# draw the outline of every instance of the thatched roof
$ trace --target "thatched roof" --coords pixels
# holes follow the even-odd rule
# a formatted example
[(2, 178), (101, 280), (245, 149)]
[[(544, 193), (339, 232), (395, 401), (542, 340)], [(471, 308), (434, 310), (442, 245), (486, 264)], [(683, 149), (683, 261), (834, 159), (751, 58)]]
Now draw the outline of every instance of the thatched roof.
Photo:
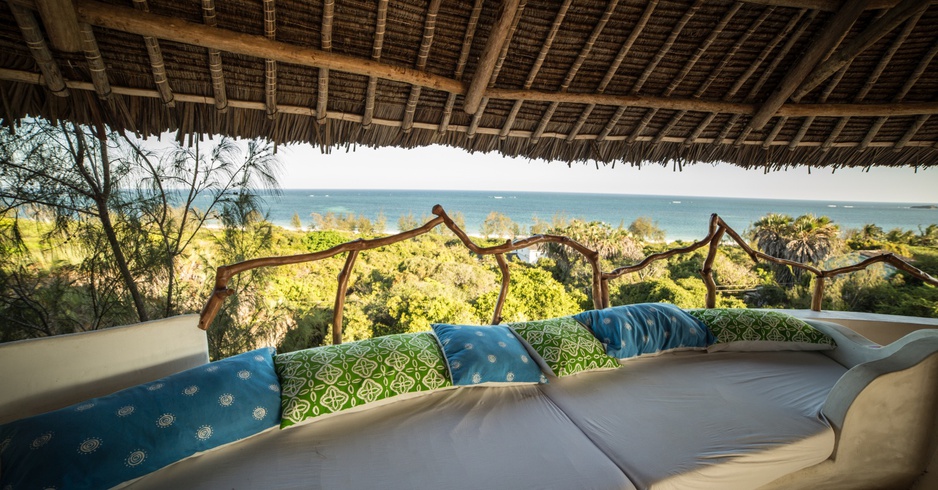
[(101, 121), (147, 135), (175, 129), (180, 135), (201, 133), (270, 138), (278, 143), (308, 142), (326, 149), (349, 145), (408, 147), (433, 144), (570, 162), (592, 159), (603, 162), (677, 161), (681, 163), (727, 161), (746, 167), (777, 168), (792, 165), (833, 166), (935, 166), (938, 157), (938, 39), (938, 3), (928, 0), (609, 0), (455, 0), (332, 0), (304, 2), (293, 0), (10, 0), (0, 6), (0, 94), (3, 123), (34, 115), (85, 122)]

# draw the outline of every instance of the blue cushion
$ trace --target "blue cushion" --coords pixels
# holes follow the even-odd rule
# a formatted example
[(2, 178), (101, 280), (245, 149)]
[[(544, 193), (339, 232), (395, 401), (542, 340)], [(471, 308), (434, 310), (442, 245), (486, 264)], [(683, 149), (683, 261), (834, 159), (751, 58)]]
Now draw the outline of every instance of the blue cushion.
[(491, 382), (546, 382), (546, 378), (528, 352), (507, 326), (477, 326), (438, 324), (433, 324), (432, 327), (443, 349), (454, 385), (470, 385)]
[(574, 315), (575, 319), (592, 331), (605, 347), (608, 355), (621, 359), (636, 357), (649, 354), (656, 354), (677, 349), (696, 349), (703, 350), (715, 341), (715, 337), (703, 323), (676, 306), (664, 303), (645, 303), (619, 306), (600, 310), (593, 310)]
[(280, 388), (272, 360), (273, 349), (264, 348), (198, 367), (152, 382), (51, 412), (16, 421), (0, 426), (0, 488), (108, 488), (139, 477), (194, 454), (250, 436), (279, 424)]

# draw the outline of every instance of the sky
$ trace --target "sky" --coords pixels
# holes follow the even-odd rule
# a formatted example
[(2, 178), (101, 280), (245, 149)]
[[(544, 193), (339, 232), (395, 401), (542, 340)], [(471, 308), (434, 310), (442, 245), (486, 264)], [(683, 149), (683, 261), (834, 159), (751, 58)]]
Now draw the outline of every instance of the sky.
[(686, 196), (710, 196), (779, 199), (899, 202), (938, 204), (938, 167), (929, 170), (905, 168), (840, 169), (835, 172), (822, 169), (793, 168), (785, 171), (765, 173), (760, 170), (746, 170), (731, 164), (697, 164), (686, 166), (680, 172), (657, 164), (643, 165), (640, 169), (623, 165), (609, 166), (575, 163), (569, 168), (566, 163), (503, 157), (498, 154), (469, 153), (461, 149), (439, 146), (412, 149), (390, 148), (375, 149), (361, 147), (354, 150), (334, 149), (329, 155), (307, 145), (290, 145), (278, 149), (283, 162), (280, 182), (283, 189), (415, 189), (568, 192)]

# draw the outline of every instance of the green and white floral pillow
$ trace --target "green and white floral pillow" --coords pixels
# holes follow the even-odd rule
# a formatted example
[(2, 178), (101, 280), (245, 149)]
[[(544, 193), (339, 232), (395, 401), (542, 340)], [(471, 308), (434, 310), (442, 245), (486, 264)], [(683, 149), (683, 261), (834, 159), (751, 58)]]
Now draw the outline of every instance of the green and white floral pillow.
[(742, 351), (816, 350), (832, 350), (835, 346), (833, 339), (827, 335), (815, 329), (805, 322), (788, 314), (776, 311), (745, 309), (696, 309), (686, 311), (707, 325), (717, 338), (717, 342), (708, 347), (708, 352), (725, 350)]
[(552, 319), (508, 324), (512, 329), (530, 344), (556, 376), (561, 377), (589, 370), (618, 368), (620, 365), (617, 360), (607, 355), (603, 346), (591, 333), (571, 316)]
[(307, 419), (352, 408), (401, 394), (432, 390), (451, 385), (443, 355), (431, 332), (409, 334), (397, 334), (338, 345), (332, 345), (277, 355), (273, 360), (281, 383), (282, 428), (290, 427)]

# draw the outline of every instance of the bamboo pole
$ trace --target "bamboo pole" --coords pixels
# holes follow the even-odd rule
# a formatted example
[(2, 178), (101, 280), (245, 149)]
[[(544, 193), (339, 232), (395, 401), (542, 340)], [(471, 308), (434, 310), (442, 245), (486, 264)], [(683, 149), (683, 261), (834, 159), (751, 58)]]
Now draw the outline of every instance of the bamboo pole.
[(31, 10), (14, 3), (9, 3), (8, 5), (37, 65), (45, 78), (47, 88), (55, 95), (61, 97), (68, 97), (68, 91), (60, 70), (51, 53), (45, 41), (39, 24)]
[[(265, 94), (266, 114), (269, 119), (273, 119), (278, 112), (277, 103), (277, 75), (278, 77), (277, 62), (275, 59), (267, 58), (265, 61)], [(264, 37), (268, 40), (275, 41), (276, 37), (276, 9), (274, 0), (262, 0), (264, 19), (263, 18), (264, 31)]]
[[(209, 71), (211, 76), (216, 110), (221, 113), (226, 113), (228, 108), (226, 88), (221, 56), (221, 52), (217, 49), (212, 48), (208, 48)], [(217, 27), (216, 13), (214, 0), (201, 0), (203, 21), (206, 26)]]
[[(159, 42), (154, 35), (143, 34), (144, 43), (149, 57), (153, 79), (162, 101), (168, 108), (173, 108), (175, 104), (173, 93), (169, 85), (165, 69), (165, 64)], [(133, 0), (134, 7), (140, 12), (145, 14), (149, 14), (149, 9), (147, 0)], [(89, 24), (98, 25), (94, 23), (80, 18), (81, 21)], [(108, 8), (114, 8), (113, 5)]]
[[(440, 6), (442, 0), (431, 0), (426, 17), (424, 27), (424, 31), (415, 68), (421, 71), (425, 70), (430, 49), (433, 41), (436, 24), (436, 20)], [(417, 105), (423, 88), (419, 86), (412, 86), (410, 94), (406, 103), (404, 117), (401, 129), (404, 133), (408, 133), (413, 127), (414, 117)]]
[(491, 324), (494, 325), (501, 323), (502, 318), (501, 313), (509, 291), (510, 281), (510, 272), (508, 264), (504, 257), (504, 254), (494, 254), (501, 274), (501, 283), (499, 295), (494, 310)]
[(82, 43), (82, 47), (95, 90), (100, 99), (104, 100), (108, 100), (112, 93), (109, 81), (107, 76), (106, 67), (101, 54), (91, 26), (83, 23), (80, 26), (80, 32)]
[[(529, 90), (533, 85), (547, 55), (550, 50), (562, 23), (573, 0), (564, 0), (555, 17), (550, 30), (532, 67), (529, 71), (528, 76), (523, 86), (523, 90)], [(514, 104), (505, 122), (499, 135), (501, 139), (505, 139), (511, 130), (517, 115), (523, 103), (522, 99), (514, 102)], [(542, 124), (539, 124), (532, 139), (532, 144), (536, 144), (539, 137), (539, 132), (543, 132)], [(552, 114), (552, 109), (547, 110)]]
[[(464, 40), (453, 78), (457, 80), (461, 79), (466, 66), (481, 12), (483, 0), (476, 0), (465, 31)], [(450, 122), (457, 95), (456, 93), (450, 93), (446, 101), (438, 131), (441, 134), (446, 132)]]
[[(388, 6), (388, 0), (379, 0), (377, 8), (374, 44), (372, 51), (372, 60), (375, 62), (380, 62), (384, 39), (386, 31)], [(371, 75), (367, 86), (365, 108), (362, 123), (364, 129), (370, 129), (374, 112), (377, 84), (377, 76)]]
[(348, 253), (346, 261), (338, 277), (338, 286), (334, 305), (333, 316), (333, 328), (332, 337), (333, 344), (342, 344), (342, 339), (344, 306), (349, 279), (360, 250), (353, 250)]

